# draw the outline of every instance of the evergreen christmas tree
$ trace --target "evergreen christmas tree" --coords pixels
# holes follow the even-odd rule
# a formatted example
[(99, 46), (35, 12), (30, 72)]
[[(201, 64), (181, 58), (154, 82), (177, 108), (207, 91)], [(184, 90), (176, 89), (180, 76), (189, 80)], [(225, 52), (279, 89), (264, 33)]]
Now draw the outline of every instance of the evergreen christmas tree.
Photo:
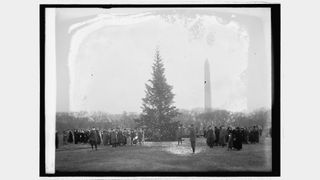
[(167, 83), (166, 78), (164, 73), (165, 69), (161, 58), (158, 50), (156, 50), (155, 59), (154, 63), (152, 67), (152, 78), (146, 84), (146, 89), (145, 91), (146, 95), (143, 99), (142, 109), (142, 113), (140, 119), (140, 127), (141, 125), (145, 126), (148, 131), (153, 138), (153, 139), (166, 140), (174, 140), (178, 123), (173, 121), (173, 118), (177, 116), (178, 112), (177, 107), (173, 106), (174, 100), (173, 102), (174, 95), (171, 91), (173, 87)]

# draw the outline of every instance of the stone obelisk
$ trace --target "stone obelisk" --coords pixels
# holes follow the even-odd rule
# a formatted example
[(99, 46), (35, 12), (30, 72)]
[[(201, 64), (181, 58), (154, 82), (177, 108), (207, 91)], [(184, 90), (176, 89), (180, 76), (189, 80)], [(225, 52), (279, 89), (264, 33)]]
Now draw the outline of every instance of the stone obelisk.
[(210, 69), (209, 62), (206, 58), (206, 60), (204, 64), (204, 92), (205, 90), (204, 95), (204, 99), (205, 105), (204, 103), (205, 111), (206, 112), (211, 111), (211, 86), (210, 73)]

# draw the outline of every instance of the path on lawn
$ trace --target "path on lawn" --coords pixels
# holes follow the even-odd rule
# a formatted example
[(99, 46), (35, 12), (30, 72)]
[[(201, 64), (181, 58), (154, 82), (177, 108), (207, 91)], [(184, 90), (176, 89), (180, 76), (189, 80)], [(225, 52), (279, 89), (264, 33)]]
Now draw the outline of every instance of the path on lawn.
[(177, 142), (146, 142), (142, 145), (124, 146), (113, 148), (109, 146), (99, 146), (97, 151), (92, 151), (89, 145), (85, 144), (63, 146), (56, 151), (56, 170), (61, 171), (271, 171), (271, 138), (266, 138), (261, 144), (243, 144), (243, 151), (227, 151), (227, 148), (218, 147), (210, 148), (206, 145), (204, 138), (198, 138), (197, 141), (195, 154), (192, 154), (189, 139), (185, 139), (182, 145), (177, 146)]

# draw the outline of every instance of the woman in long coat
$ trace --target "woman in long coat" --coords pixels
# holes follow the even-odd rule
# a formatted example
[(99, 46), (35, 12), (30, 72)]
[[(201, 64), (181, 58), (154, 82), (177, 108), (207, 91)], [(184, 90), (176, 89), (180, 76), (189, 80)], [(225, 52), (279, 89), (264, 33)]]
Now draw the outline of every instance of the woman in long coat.
[(68, 134), (68, 143), (73, 143), (73, 138), (74, 140), (73, 135), (71, 129)]
[(223, 148), (226, 144), (226, 139), (227, 133), (226, 129), (222, 126), (220, 130), (219, 139), (220, 146), (221, 144)]
[(233, 145), (235, 149), (240, 150), (242, 149), (242, 136), (240, 130), (240, 129), (238, 126), (234, 132), (234, 145)]
[(215, 137), (216, 137), (215, 144), (218, 145), (219, 143), (219, 139), (220, 129), (216, 127), (214, 127)]
[(215, 134), (211, 126), (209, 126), (209, 128), (206, 133), (207, 141), (207, 145), (211, 148), (213, 148), (214, 143), (215, 139)]
[(234, 134), (233, 130), (230, 128), (228, 132), (229, 136), (228, 134), (228, 150), (232, 150), (233, 146)]

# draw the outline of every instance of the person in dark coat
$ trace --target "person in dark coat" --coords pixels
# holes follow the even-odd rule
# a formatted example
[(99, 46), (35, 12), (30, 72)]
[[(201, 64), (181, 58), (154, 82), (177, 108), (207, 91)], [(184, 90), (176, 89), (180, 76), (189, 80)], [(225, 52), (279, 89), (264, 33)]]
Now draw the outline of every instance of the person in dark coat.
[(128, 131), (125, 129), (124, 128), (123, 135), (124, 145), (128, 144), (127, 138), (128, 136)]
[(214, 143), (215, 139), (215, 135), (211, 126), (209, 126), (207, 132), (206, 131), (207, 145), (211, 148), (213, 148)]
[(110, 128), (108, 131), (108, 144), (111, 145), (111, 138), (112, 130)]
[(116, 130), (116, 146), (120, 146), (122, 139), (122, 134), (120, 129), (119, 126)]
[(100, 136), (99, 131), (98, 129), (95, 129), (97, 136), (97, 144), (100, 145), (101, 144), (101, 140)]
[(107, 136), (107, 132), (105, 129), (103, 132), (103, 136), (102, 134), (103, 138), (102, 136), (103, 141), (103, 145), (106, 146), (108, 144), (107, 141), (108, 140)]
[(237, 149), (238, 147), (238, 140), (237, 136), (238, 138), (237, 133), (237, 129), (233, 129), (232, 133), (233, 141), (233, 149)]
[(131, 131), (129, 128), (126, 132), (126, 143), (129, 145), (131, 145)]
[(255, 126), (255, 142), (258, 143), (259, 143), (259, 138), (260, 136), (259, 132), (260, 134), (258, 126)]
[(221, 126), (220, 128), (219, 139), (219, 143), (223, 148), (226, 144), (226, 141), (227, 131), (224, 126)]
[(63, 131), (63, 145), (66, 145), (68, 141), (68, 132), (67, 131)]
[(119, 129), (117, 129), (117, 146), (123, 145), (122, 144), (123, 139), (122, 136), (122, 131)]
[(131, 145), (133, 145), (133, 141), (136, 135), (134, 131), (135, 130), (131, 130), (130, 136), (131, 140)]
[(68, 143), (73, 143), (73, 135), (70, 129), (68, 136)]
[(253, 133), (254, 135), (253, 127), (249, 127), (248, 139), (251, 144), (254, 143), (254, 138), (252, 137), (254, 137)]
[(228, 132), (228, 152), (230, 149), (231, 151), (233, 147), (233, 143), (234, 135), (233, 136), (234, 131), (230, 128)]
[(234, 142), (233, 147), (238, 150), (241, 150), (242, 148), (242, 137), (241, 132), (239, 127), (237, 127), (234, 134)]
[(253, 145), (254, 144), (257, 142), (257, 138), (256, 137), (257, 134), (255, 126), (252, 126), (251, 129), (250, 138), (251, 136), (250, 141)]
[(74, 133), (74, 140), (75, 144), (78, 144), (79, 139), (79, 135), (77, 130), (75, 130)]
[(216, 136), (214, 137), (216, 137), (215, 144), (216, 145), (220, 144), (219, 143), (219, 140), (220, 136), (219, 138), (220, 133), (220, 129), (216, 127), (215, 126), (215, 131), (214, 131)]
[(111, 134), (111, 138), (110, 145), (111, 143), (112, 147), (116, 147), (117, 143), (116, 145), (117, 141), (117, 135), (115, 130), (113, 128)]
[(125, 146), (127, 143), (127, 131), (128, 130), (124, 129), (122, 135), (123, 133), (123, 140)]
[(239, 150), (243, 149), (242, 148), (243, 141), (243, 137), (244, 135), (242, 131), (238, 128), (239, 134), (239, 138), (238, 136), (239, 140)]
[(125, 130), (121, 130), (122, 134), (122, 144), (125, 145), (126, 145), (126, 130), (124, 129)]
[(138, 134), (137, 130), (134, 130), (134, 137), (132, 141), (133, 144), (138, 144)]
[(244, 128), (240, 128), (240, 131), (242, 139), (242, 143), (245, 143), (245, 137), (244, 139), (245, 135), (245, 131)]
[(207, 137), (207, 130), (204, 126), (203, 128), (203, 135), (206, 139)]
[(257, 126), (259, 132), (259, 136), (262, 136), (262, 130), (263, 130), (261, 126)]
[(177, 133), (176, 137), (177, 135), (178, 146), (181, 142), (182, 145), (182, 142), (183, 130), (181, 126), (179, 126), (177, 132)]
[(138, 132), (138, 141), (140, 145), (142, 144), (142, 140), (143, 134), (142, 129), (139, 129)]
[(96, 129), (95, 130), (94, 126), (90, 132), (89, 139), (90, 146), (91, 145), (93, 151), (93, 148), (94, 146), (96, 151), (97, 149), (98, 136), (99, 136)]
[(249, 133), (247, 127), (244, 128), (244, 133), (243, 142), (246, 144), (248, 144), (248, 139)]
[(196, 131), (193, 124), (191, 124), (189, 136), (190, 140), (193, 153), (194, 154), (195, 153), (196, 139)]

